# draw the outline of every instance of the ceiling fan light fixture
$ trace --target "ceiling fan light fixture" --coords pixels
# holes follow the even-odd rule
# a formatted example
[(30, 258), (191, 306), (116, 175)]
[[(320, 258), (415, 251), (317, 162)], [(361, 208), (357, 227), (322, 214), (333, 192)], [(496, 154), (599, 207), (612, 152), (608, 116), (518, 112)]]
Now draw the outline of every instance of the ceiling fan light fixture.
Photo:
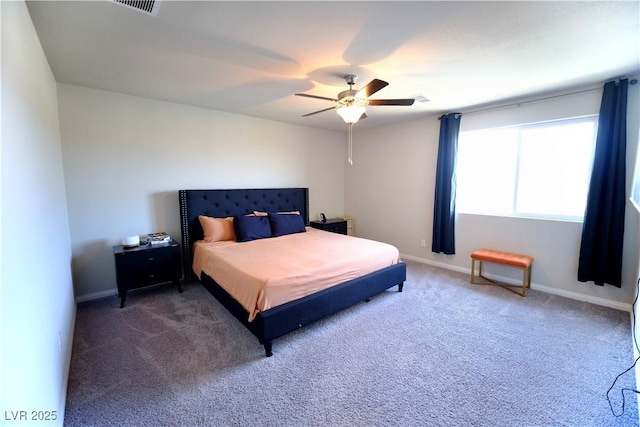
[(349, 105), (340, 107), (336, 110), (338, 114), (342, 117), (345, 123), (352, 124), (357, 123), (361, 116), (365, 113), (366, 109), (364, 106), (358, 105)]

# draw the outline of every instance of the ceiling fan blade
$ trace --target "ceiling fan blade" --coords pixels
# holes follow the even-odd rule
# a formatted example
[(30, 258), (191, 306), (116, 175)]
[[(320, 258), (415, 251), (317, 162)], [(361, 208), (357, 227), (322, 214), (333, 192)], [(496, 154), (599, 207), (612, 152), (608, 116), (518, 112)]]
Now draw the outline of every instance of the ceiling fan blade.
[(389, 83), (378, 79), (374, 79), (360, 90), (356, 95), (356, 97), (367, 98), (373, 94), (387, 86)]
[(362, 114), (359, 119), (359, 120), (363, 120), (367, 118), (368, 116), (367, 117), (366, 113), (362, 113)]
[(415, 100), (413, 97), (409, 99), (392, 99), (372, 100), (368, 100), (368, 105), (375, 106), (409, 106), (414, 104)]
[(302, 93), (297, 93), (294, 95), (305, 97), (319, 99), (331, 101), (338, 102), (338, 100), (334, 98), (331, 98), (313, 95)]
[(302, 115), (302, 117), (306, 117), (320, 113), (327, 111), (332, 110), (337, 108), (337, 106), (333, 106), (335, 107), (331, 107), (317, 111), (310, 113)]

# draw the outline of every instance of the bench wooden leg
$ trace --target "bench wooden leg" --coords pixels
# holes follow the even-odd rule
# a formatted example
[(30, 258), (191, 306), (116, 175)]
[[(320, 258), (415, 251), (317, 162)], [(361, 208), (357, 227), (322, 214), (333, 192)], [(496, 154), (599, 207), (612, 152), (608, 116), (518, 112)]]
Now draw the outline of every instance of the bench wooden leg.
[[(475, 265), (476, 259), (472, 258), (471, 281), (472, 284), (481, 285), (486, 285), (499, 286), (523, 297), (526, 297), (526, 289), (530, 288), (531, 278), (531, 265), (526, 268), (522, 268), (523, 274), (523, 281), (522, 285), (513, 285), (497, 281), (486, 277), (482, 272), (483, 260), (478, 260), (478, 275), (475, 274)], [(483, 282), (476, 279), (483, 279)], [(520, 267), (512, 267), (516, 269)]]
[(470, 281), (473, 285), (475, 282), (475, 259), (472, 259), (471, 277)]

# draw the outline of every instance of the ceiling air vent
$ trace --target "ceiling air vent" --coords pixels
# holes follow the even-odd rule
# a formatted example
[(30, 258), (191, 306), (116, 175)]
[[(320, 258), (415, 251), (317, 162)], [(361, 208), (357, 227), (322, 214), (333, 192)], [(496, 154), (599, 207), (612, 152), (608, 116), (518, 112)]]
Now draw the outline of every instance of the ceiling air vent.
[(139, 11), (153, 16), (156, 16), (160, 4), (160, 0), (113, 0), (115, 3), (120, 4)]

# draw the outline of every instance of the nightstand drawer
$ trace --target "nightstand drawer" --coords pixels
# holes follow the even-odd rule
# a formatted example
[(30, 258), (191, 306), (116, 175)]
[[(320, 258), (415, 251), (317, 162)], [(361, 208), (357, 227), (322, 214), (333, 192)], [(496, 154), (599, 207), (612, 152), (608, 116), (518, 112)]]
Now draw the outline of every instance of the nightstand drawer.
[(121, 283), (130, 289), (135, 286), (144, 286), (150, 284), (176, 280), (180, 278), (180, 270), (172, 260), (175, 255), (168, 251), (156, 251), (149, 253), (144, 252), (127, 254), (121, 254), (117, 256), (117, 263), (118, 283)]

